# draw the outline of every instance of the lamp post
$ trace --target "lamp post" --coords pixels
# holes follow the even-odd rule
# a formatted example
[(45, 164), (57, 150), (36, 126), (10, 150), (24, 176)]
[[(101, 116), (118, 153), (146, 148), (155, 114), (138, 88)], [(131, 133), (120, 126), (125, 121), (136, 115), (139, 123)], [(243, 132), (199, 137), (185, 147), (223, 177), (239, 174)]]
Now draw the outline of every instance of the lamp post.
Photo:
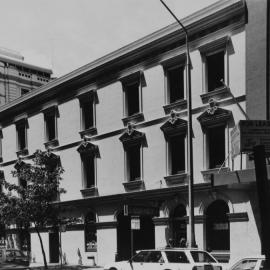
[(194, 183), (193, 174), (193, 152), (192, 129), (192, 108), (191, 85), (191, 65), (190, 61), (189, 42), (189, 38), (187, 29), (185, 27), (176, 16), (164, 2), (163, 0), (159, 0), (174, 18), (181, 27), (185, 33), (186, 49), (186, 91), (187, 105), (188, 127), (187, 131), (188, 153), (188, 159), (187, 163), (188, 173), (188, 189), (189, 211), (189, 229), (188, 231), (189, 247), (196, 247), (194, 224), (194, 202), (193, 181)]

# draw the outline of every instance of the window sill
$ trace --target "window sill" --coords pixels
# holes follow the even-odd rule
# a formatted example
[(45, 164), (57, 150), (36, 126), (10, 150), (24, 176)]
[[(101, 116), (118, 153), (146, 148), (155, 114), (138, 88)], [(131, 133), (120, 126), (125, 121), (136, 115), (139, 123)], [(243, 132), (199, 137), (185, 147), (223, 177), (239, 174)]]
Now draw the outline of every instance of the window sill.
[(123, 185), (126, 190), (127, 191), (136, 190), (140, 190), (144, 189), (144, 181), (142, 180), (133, 180), (135, 181), (124, 182)]
[(168, 114), (173, 110), (179, 110), (177, 111), (185, 110), (187, 107), (187, 100), (183, 99), (178, 101), (177, 101), (163, 106), (163, 108), (166, 114)]
[(85, 130), (80, 131), (79, 133), (82, 139), (85, 135), (93, 136), (91, 135), (95, 135), (97, 134), (97, 130), (96, 127), (93, 127), (89, 128)]
[(144, 121), (144, 114), (140, 112), (141, 113), (137, 113), (133, 115), (123, 118), (122, 119), (123, 124), (126, 126), (129, 122), (136, 123)]
[(222, 86), (222, 87), (216, 89), (210, 92), (200, 95), (203, 103), (208, 103), (209, 99), (213, 98), (214, 99), (219, 100), (227, 97), (231, 95), (230, 94), (229, 90), (226, 86)]
[(17, 156), (17, 157), (22, 156), (27, 156), (29, 154), (28, 149), (22, 149), (24, 150), (20, 150), (16, 152)]
[(220, 173), (225, 173), (230, 171), (230, 168), (228, 167), (223, 167), (221, 170), (218, 168), (210, 169), (202, 171), (201, 172), (203, 176), (205, 182), (210, 183), (211, 183), (211, 175), (213, 174), (217, 174), (219, 171), (220, 170)]
[(167, 185), (169, 186), (176, 185), (183, 185), (187, 183), (187, 174), (183, 172), (183, 173), (176, 174), (167, 176), (164, 177), (165, 180)]
[(54, 139), (50, 141), (44, 143), (45, 148), (48, 149), (50, 147), (55, 147), (59, 145), (59, 143), (58, 139)]
[(81, 193), (84, 198), (87, 197), (99, 196), (98, 195), (98, 188), (93, 186), (94, 187), (87, 188), (80, 190)]

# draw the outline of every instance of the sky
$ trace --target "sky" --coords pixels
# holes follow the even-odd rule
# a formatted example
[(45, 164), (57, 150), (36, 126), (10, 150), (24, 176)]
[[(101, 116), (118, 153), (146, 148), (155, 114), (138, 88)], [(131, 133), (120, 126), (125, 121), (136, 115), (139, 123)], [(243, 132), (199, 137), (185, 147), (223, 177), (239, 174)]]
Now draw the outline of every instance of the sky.
[[(159, 0), (7, 0), (0, 0), (1, 11), (0, 20), (0, 47), (11, 49), (21, 53), (25, 58), (25, 62), (53, 69), (53, 77), (59, 77), (72, 71), (86, 64), (161, 28), (175, 22), (173, 18), (164, 7)], [(218, 0), (164, 0), (165, 2), (178, 17), (180, 19), (196, 11), (217, 1)]]

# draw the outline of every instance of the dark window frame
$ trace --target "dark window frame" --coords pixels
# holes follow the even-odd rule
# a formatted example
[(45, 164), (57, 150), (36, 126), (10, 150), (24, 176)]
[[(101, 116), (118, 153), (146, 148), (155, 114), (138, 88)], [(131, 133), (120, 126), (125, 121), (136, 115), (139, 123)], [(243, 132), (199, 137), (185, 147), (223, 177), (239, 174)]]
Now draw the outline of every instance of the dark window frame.
[[(207, 158), (207, 168), (210, 169), (215, 169), (221, 167), (221, 166), (224, 162), (226, 158), (226, 126), (223, 122), (223, 124), (214, 126), (209, 126), (206, 130), (206, 144), (207, 150), (206, 148)], [(222, 139), (220, 136), (222, 132)]]
[(44, 111), (44, 126), (45, 140), (46, 142), (50, 142), (58, 139), (58, 127), (57, 118), (59, 117), (58, 108), (54, 106), (45, 110)]
[[(166, 86), (166, 90), (167, 104), (171, 104), (181, 100), (184, 100), (185, 98), (185, 72), (186, 72), (184, 64), (179, 64), (177, 65), (173, 65), (165, 67)], [(179, 74), (179, 79), (181, 75), (181, 79), (180, 82), (176, 82), (181, 84), (180, 88), (179, 86), (176, 86), (172, 87), (172, 76), (175, 76), (175, 74), (173, 74), (177, 69)], [(178, 87), (178, 92), (177, 90)], [(173, 95), (174, 93), (174, 97)]]
[[(222, 84), (221, 79), (225, 84), (225, 76), (226, 78), (225, 69), (225, 61), (226, 51), (225, 49), (222, 49), (214, 51), (204, 54), (205, 60), (205, 72), (206, 88), (206, 92), (210, 92), (214, 91), (219, 88), (223, 87), (223, 82)], [(222, 63), (219, 62), (222, 61)]]
[(97, 251), (97, 233), (96, 220), (95, 213), (93, 212), (89, 212), (85, 215), (84, 222), (84, 238), (85, 252), (93, 252)]
[[(127, 182), (137, 181), (138, 180), (142, 180), (142, 147), (141, 143), (136, 143), (138, 144), (129, 145), (129, 146), (125, 148), (126, 162), (126, 178)], [(135, 162), (139, 164), (131, 164)]]
[(92, 188), (96, 187), (96, 156), (90, 153), (83, 153), (85, 154), (81, 154), (82, 171), (83, 181), (83, 188), (85, 189)]
[[(142, 105), (142, 76), (141, 71), (140, 71), (126, 77), (122, 79), (121, 79), (123, 91), (124, 107), (124, 117), (127, 118), (131, 117), (138, 114), (142, 113), (143, 110)], [(136, 103), (135, 105), (133, 104), (135, 99), (136, 99)], [(132, 105), (133, 107), (130, 106)]]

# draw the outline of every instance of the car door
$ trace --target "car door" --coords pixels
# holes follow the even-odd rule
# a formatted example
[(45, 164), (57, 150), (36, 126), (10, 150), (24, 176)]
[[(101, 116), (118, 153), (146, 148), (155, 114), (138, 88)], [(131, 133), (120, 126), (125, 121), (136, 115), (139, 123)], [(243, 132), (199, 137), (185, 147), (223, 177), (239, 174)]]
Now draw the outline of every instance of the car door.
[(256, 259), (244, 259), (240, 261), (235, 264), (231, 269), (232, 270), (255, 270), (256, 264), (257, 266), (257, 262), (258, 260)]
[(149, 253), (146, 259), (146, 262), (143, 263), (141, 270), (160, 270), (164, 269), (164, 264), (165, 262), (163, 257), (161, 251), (149, 251)]

